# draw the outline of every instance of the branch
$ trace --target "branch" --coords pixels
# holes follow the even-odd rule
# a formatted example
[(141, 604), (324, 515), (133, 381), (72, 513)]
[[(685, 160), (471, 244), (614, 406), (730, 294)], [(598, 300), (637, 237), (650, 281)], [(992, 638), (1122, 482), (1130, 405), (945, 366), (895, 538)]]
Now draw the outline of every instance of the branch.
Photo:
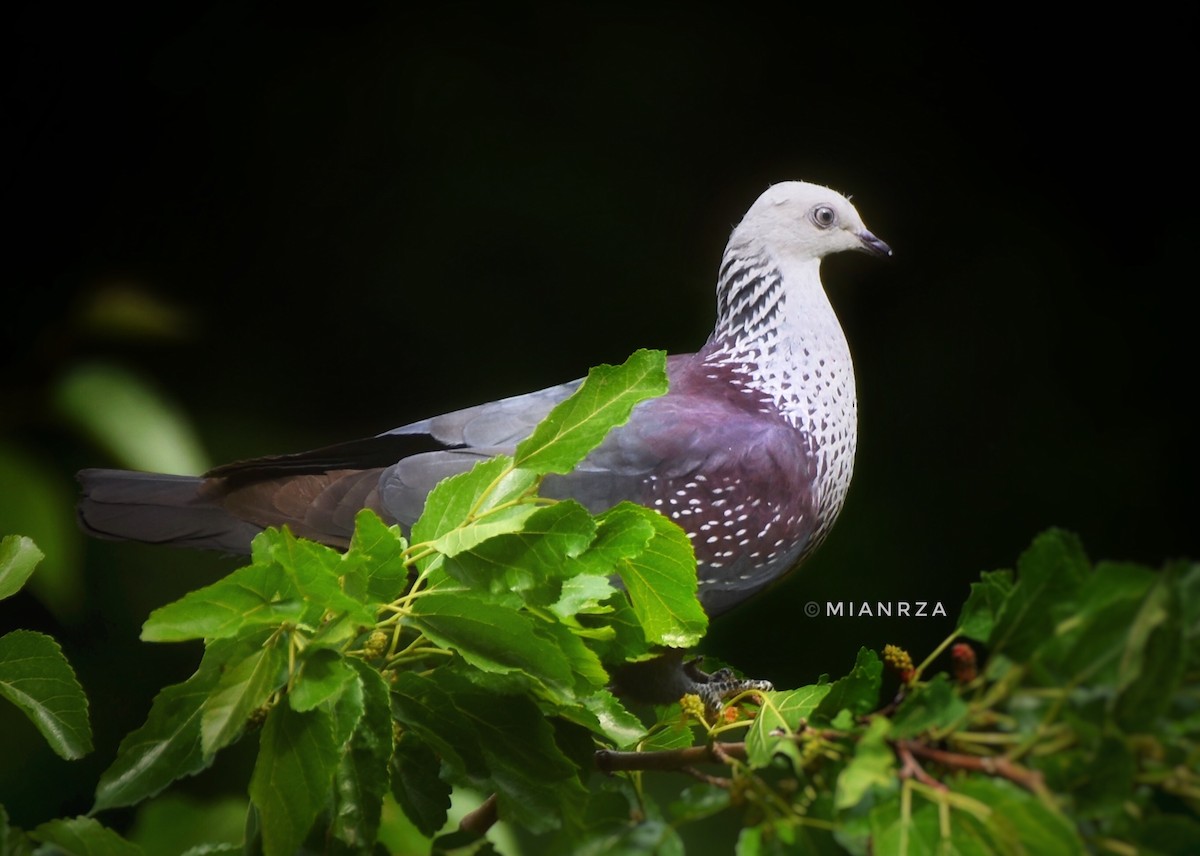
[(914, 740), (900, 740), (894, 744), (903, 757), (904, 753), (931, 761), (953, 769), (967, 770), (1002, 777), (1040, 796), (1046, 794), (1043, 774), (1039, 771), (1031, 770), (1015, 763), (1005, 757), (979, 756), (952, 752), (933, 748)]
[(643, 752), (626, 752), (610, 750), (598, 750), (594, 755), (595, 767), (602, 772), (609, 773), (637, 770), (680, 771), (696, 764), (704, 763), (727, 764), (729, 759), (745, 760), (747, 756), (744, 742), (730, 743), (717, 743), (680, 749)]

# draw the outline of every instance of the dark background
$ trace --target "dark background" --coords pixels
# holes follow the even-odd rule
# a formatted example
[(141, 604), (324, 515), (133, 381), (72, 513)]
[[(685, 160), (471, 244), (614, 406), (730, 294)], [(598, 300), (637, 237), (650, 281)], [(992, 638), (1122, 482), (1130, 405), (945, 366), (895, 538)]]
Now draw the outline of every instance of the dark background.
[[(39, 396), (69, 364), (97, 355), (145, 374), (192, 418), (214, 462), (305, 448), (375, 432), (445, 410), (561, 382), (645, 346), (685, 352), (701, 345), (711, 327), (716, 266), (730, 228), (768, 183), (802, 177), (851, 194), (869, 227), (895, 248), (893, 261), (835, 256), (823, 272), (855, 354), (860, 404), (860, 453), (849, 504), (824, 549), (785, 584), (716, 624), (705, 649), (786, 688), (849, 669), (859, 645), (904, 644), (919, 659), (947, 634), (978, 571), (1011, 565), (1037, 532), (1054, 525), (1079, 533), (1091, 556), (1147, 562), (1197, 555), (1194, 434), (1196, 206), (1194, 13), (1072, 20), (1069, 29), (993, 11), (982, 23), (848, 5), (826, 11), (684, 6), (665, 11), (522, 4), (497, 12), (459, 3), (413, 13), (355, 3), (317, 13), (231, 2), (181, 9), (21, 10), (13, 20), (5, 136), (8, 287), (3, 302), (5, 432), (69, 479), (76, 467), (114, 463), (57, 424)], [(84, 612), (60, 627), (30, 598), (6, 605), (1, 628), (38, 627), (59, 637), (91, 697), (98, 752), (77, 765), (57, 760), (16, 715), (0, 711), (9, 762), (0, 759), (0, 798), (23, 826), (87, 809), (90, 790), (123, 733), (141, 723), (154, 691), (191, 673), (197, 649), (140, 644), (136, 633), (147, 612), (232, 566), (227, 560), (130, 546), (89, 543), (83, 558)], [(186, 312), (194, 335), (176, 343), (123, 343), (60, 333), (80, 303), (111, 282), (129, 282)], [(946, 619), (804, 618), (804, 602), (942, 601)]]

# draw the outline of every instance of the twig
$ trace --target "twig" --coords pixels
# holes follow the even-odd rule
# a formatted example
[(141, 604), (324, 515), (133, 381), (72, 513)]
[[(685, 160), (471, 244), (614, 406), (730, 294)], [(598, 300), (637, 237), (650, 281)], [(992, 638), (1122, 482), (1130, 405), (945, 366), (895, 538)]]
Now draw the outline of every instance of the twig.
[(626, 752), (610, 750), (599, 750), (593, 755), (597, 769), (606, 773), (637, 770), (677, 771), (700, 763), (728, 763), (728, 759), (746, 760), (745, 744), (741, 742), (688, 747), (682, 749), (641, 752)]
[(459, 829), (477, 836), (482, 837), (499, 819), (496, 794), (491, 794), (475, 809), (463, 816), (459, 824)]
[(1045, 795), (1044, 775), (1040, 772), (1023, 767), (1004, 757), (970, 755), (932, 748), (913, 740), (901, 740), (894, 744), (898, 751), (906, 751), (912, 755), (952, 768), (980, 772), (1004, 778), (1038, 795)]
[(900, 774), (901, 778), (913, 778), (932, 788), (943, 791), (947, 789), (946, 785), (931, 776), (920, 764), (913, 755), (911, 749), (904, 740), (894, 744), (902, 763)]

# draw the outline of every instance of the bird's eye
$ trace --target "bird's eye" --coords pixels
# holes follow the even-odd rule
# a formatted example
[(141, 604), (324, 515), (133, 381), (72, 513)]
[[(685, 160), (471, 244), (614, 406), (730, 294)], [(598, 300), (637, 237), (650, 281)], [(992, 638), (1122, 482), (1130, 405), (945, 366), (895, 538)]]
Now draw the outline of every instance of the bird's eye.
[(830, 206), (818, 206), (812, 210), (810, 216), (815, 225), (821, 228), (828, 228), (834, 225), (837, 219), (836, 213)]

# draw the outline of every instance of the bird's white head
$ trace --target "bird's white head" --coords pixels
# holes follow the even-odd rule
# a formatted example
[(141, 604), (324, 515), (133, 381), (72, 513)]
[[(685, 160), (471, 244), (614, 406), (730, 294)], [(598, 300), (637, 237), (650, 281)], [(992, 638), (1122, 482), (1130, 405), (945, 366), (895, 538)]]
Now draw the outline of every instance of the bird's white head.
[(846, 197), (826, 187), (805, 182), (791, 181), (775, 184), (762, 194), (750, 208), (731, 236), (730, 246), (751, 248), (768, 247), (775, 253), (801, 260), (817, 260), (827, 255), (846, 250), (859, 250), (882, 256), (889, 256), (893, 253), (887, 245), (867, 230), (858, 212)]

